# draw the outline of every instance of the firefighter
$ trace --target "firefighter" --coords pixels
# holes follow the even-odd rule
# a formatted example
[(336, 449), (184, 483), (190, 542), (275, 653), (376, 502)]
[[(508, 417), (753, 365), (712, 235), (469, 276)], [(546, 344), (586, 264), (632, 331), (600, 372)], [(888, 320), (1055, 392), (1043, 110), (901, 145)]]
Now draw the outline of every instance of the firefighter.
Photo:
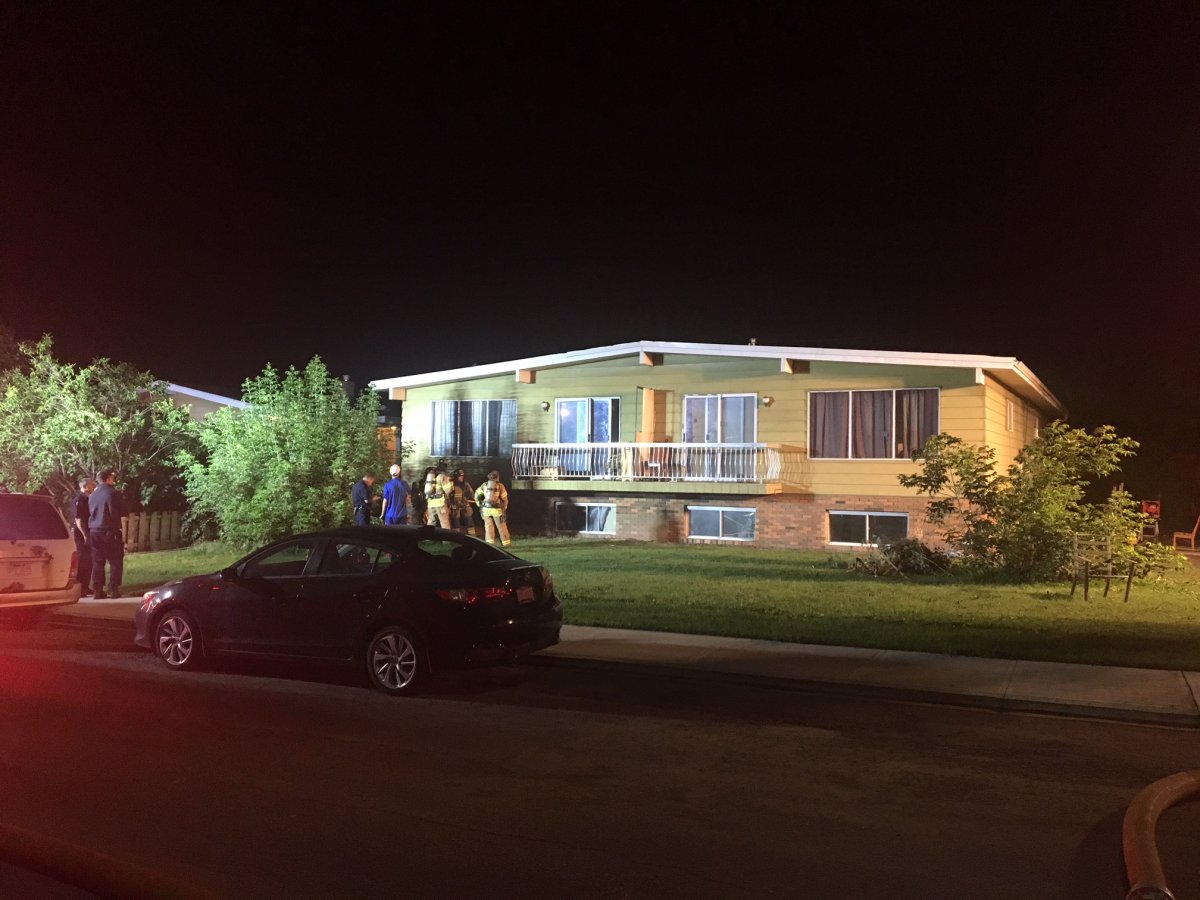
[(512, 541), (506, 521), (506, 511), (508, 507), (508, 492), (500, 480), (499, 472), (495, 470), (488, 473), (486, 482), (476, 490), (475, 495), (484, 522), (486, 543), (496, 544), (498, 530), (501, 543), (505, 546), (511, 545)]
[(426, 524), (437, 525), (446, 529), (450, 528), (450, 514), (447, 502), (447, 496), (450, 490), (450, 481), (444, 472), (439, 469), (431, 470), (427, 475), (424, 490), (427, 508), (426, 517)]
[(450, 491), (448, 497), (448, 504), (450, 512), (451, 526), (454, 530), (469, 534), (473, 532), (473, 518), (471, 506), (475, 501), (473, 489), (465, 477), (465, 470), (460, 468), (455, 471), (450, 484)]

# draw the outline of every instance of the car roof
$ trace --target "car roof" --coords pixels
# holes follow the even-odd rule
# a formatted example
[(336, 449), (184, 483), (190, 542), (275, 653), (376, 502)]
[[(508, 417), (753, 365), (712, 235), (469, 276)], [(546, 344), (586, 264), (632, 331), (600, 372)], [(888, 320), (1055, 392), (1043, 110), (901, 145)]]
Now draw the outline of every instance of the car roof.
[(351, 526), (319, 530), (295, 534), (278, 540), (282, 541), (305, 538), (342, 539), (368, 540), (373, 542), (389, 544), (424, 539), (462, 538), (461, 534), (452, 530), (425, 525), (399, 525), (395, 526)]

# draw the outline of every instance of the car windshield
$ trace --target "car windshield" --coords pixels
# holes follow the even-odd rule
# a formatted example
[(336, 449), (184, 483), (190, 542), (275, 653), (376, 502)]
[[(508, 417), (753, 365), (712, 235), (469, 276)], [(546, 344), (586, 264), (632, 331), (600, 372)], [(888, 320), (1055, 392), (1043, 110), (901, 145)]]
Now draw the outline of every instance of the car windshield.
[(62, 519), (49, 501), (38, 497), (19, 495), (8, 495), (0, 494), (0, 540), (53, 540), (69, 538), (69, 534)]

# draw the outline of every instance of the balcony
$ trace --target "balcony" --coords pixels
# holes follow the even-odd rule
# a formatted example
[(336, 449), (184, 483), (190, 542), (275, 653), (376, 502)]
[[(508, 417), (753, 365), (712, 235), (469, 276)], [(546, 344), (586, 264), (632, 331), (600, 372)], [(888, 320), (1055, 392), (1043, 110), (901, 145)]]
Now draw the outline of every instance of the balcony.
[(512, 458), (513, 478), (535, 482), (557, 482), (598, 481), (624, 483), (712, 482), (751, 485), (763, 485), (780, 482), (783, 447), (761, 443), (704, 444), (700, 443), (575, 443), (571, 444), (514, 444)]

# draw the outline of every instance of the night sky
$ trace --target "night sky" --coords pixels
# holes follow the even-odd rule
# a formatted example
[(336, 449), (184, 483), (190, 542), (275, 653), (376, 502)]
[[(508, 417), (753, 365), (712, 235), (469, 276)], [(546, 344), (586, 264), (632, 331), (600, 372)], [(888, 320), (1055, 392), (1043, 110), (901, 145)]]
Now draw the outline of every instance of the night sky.
[(231, 394), (266, 363), (301, 364), (314, 354), (357, 381), (640, 339), (1005, 354), (1025, 360), (1071, 410), (1075, 424), (1113, 423), (1157, 451), (1196, 451), (1200, 264), (1200, 5), (1193, 3), (647, 3), (107, 4), (7, 2), (0, 13), (0, 316), (24, 340), (50, 331), (61, 355), (77, 363), (108, 355), (183, 384)]

